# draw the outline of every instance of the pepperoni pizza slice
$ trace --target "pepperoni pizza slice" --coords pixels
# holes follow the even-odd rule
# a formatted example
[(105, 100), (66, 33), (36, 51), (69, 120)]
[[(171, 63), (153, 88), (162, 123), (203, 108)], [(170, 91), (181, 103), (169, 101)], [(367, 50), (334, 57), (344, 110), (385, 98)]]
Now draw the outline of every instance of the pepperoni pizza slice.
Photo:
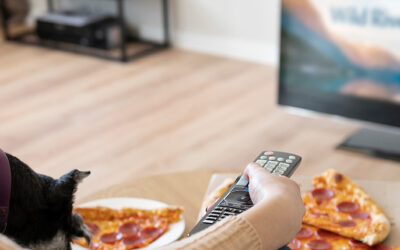
[(346, 249), (369, 250), (400, 250), (400, 247), (390, 247), (384, 244), (379, 244), (372, 247), (366, 244), (356, 240), (349, 238), (327, 231), (326, 230), (303, 224), (301, 229), (289, 245), (292, 250), (303, 250), (307, 249), (318, 250), (325, 250)]
[(334, 170), (329, 170), (320, 175), (314, 177), (313, 182), (314, 189), (310, 192), (304, 193), (302, 197), (306, 208), (306, 213), (303, 219), (304, 223), (310, 225), (336, 233), (346, 237), (353, 238), (371, 246), (380, 243), (386, 238), (390, 231), (390, 224), (388, 219), (383, 212), (381, 208), (369, 197), (365, 191), (346, 176)]
[(106, 250), (117, 249), (122, 250), (140, 248), (148, 245), (157, 239), (168, 230), (169, 224), (178, 221), (183, 210), (178, 207), (168, 207), (150, 210), (137, 209), (133, 208), (114, 209), (98, 206), (100, 207), (82, 208), (73, 209), (75, 213), (79, 213), (82, 217), (86, 226), (92, 234), (92, 238), (89, 247), (84, 239), (78, 239), (73, 242), (84, 247), (92, 249)]

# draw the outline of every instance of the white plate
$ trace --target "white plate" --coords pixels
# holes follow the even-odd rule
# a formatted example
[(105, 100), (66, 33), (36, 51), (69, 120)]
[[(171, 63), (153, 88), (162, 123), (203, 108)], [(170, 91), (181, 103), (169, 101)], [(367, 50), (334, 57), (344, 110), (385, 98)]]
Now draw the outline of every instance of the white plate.
[[(153, 200), (138, 198), (110, 198), (108, 199), (103, 199), (97, 200), (82, 204), (78, 207), (87, 207), (102, 206), (111, 208), (116, 209), (120, 209), (126, 207), (130, 207), (142, 209), (152, 209), (164, 207), (169, 206), (162, 202), (157, 201)], [(185, 223), (182, 214), (178, 222), (170, 224), (168, 231), (163, 234), (163, 235), (146, 247), (140, 249), (151, 249), (159, 247), (164, 246), (178, 239), (183, 233), (185, 229)], [(72, 244), (72, 250), (87, 250), (87, 249), (77, 245)]]

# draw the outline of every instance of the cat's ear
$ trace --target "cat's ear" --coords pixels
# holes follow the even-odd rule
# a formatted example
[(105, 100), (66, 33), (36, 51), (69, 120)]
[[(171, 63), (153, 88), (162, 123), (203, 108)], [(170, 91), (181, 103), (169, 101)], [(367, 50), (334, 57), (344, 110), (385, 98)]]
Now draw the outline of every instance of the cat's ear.
[(62, 177), (60, 178), (63, 178), (65, 176), (68, 178), (72, 178), (77, 184), (81, 182), (84, 179), (90, 175), (92, 173), (89, 171), (80, 171), (76, 169), (74, 170), (73, 170), (68, 173)]
[(75, 169), (64, 175), (57, 180), (55, 182), (54, 190), (57, 195), (67, 196), (75, 193), (77, 189), (77, 185), (85, 178), (90, 175), (90, 171), (80, 171), (76, 169)]

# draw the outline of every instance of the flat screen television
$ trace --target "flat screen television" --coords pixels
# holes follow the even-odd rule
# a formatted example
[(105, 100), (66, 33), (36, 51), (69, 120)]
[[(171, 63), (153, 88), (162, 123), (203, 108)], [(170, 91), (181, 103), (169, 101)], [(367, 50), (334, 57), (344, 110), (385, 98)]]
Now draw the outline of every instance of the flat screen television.
[(364, 121), (374, 124), (387, 125), (360, 130), (343, 142), (340, 147), (353, 149), (400, 161), (400, 1), (364, 0), (348, 0), (344, 1), (332, 0), (282, 0), (281, 9), (279, 77), (279, 91), (278, 104), (285, 105)]

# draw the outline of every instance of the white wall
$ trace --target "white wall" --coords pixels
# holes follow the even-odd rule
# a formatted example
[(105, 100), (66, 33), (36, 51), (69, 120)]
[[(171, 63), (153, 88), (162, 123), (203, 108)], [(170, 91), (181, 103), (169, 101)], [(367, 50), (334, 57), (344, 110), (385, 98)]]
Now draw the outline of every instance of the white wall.
[(279, 1), (276, 0), (172, 0), (171, 3), (173, 42), (175, 46), (182, 48), (252, 61), (273, 64), (277, 64), (278, 33)]
[[(170, 0), (171, 32), (172, 45), (185, 49), (269, 64), (277, 64), (279, 0)], [(126, 17), (132, 27), (141, 27), (137, 31), (140, 35), (150, 39), (158, 40), (162, 39), (161, 24), (161, 0), (126, 0)], [(115, 2), (108, 0), (57, 0), (66, 7), (76, 6), (98, 12), (115, 12)], [(30, 0), (35, 2), (44, 0)]]

